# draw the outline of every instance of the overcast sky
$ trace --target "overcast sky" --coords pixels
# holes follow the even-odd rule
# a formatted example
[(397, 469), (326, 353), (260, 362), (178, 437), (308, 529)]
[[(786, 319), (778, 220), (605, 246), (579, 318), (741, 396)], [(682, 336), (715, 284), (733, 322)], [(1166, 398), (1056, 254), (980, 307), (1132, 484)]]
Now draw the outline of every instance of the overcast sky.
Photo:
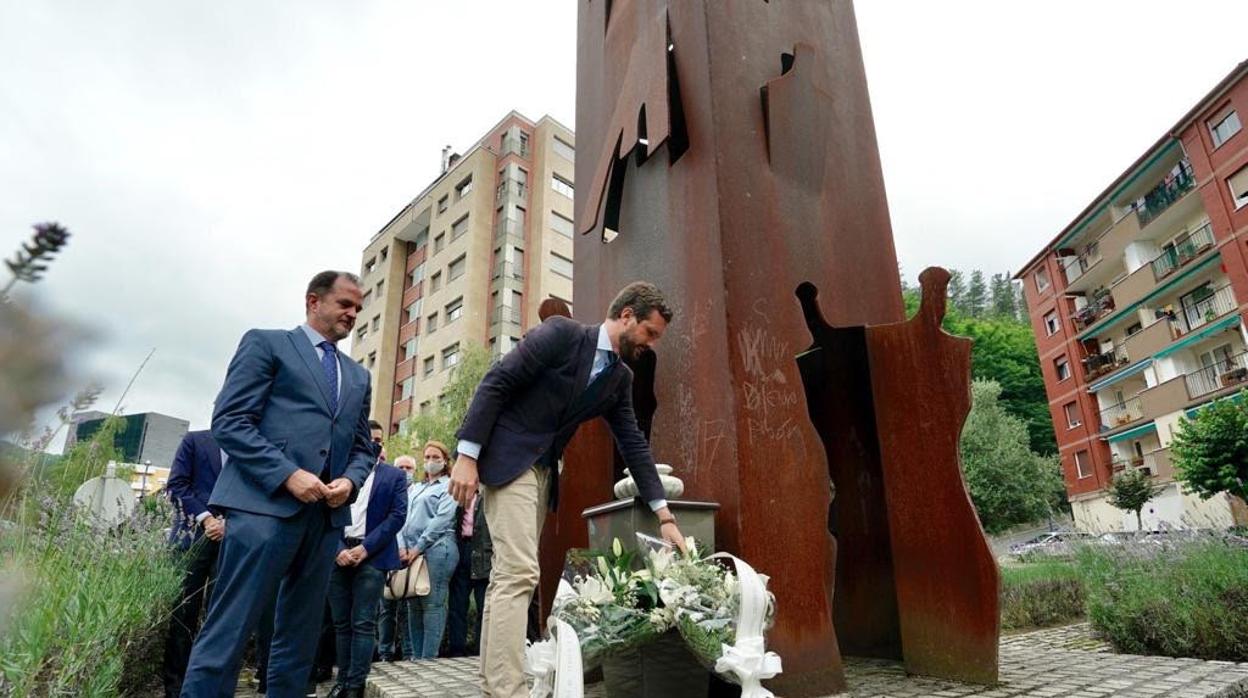
[[(367, 240), (436, 175), (442, 145), (463, 151), (510, 109), (575, 125), (575, 2), (564, 0), (417, 2), (135, 0), (118, 2), (0, 0), (0, 254), (9, 255), (38, 220), (59, 219), (75, 236), (38, 290), (38, 303), (95, 331), (92, 339), (67, 347), (80, 375), (104, 382), (108, 409), (149, 350), (157, 351), (126, 402), (128, 411), (152, 410), (190, 419), (193, 428), (206, 428), (210, 407), (238, 338), (249, 327), (292, 327), (302, 319), (302, 289), (312, 270), (358, 267)], [(856, 4), (900, 263), (909, 277), (930, 264), (991, 272), (1016, 270), (1247, 54), (1248, 1), (956, 2), (869, 0)]]

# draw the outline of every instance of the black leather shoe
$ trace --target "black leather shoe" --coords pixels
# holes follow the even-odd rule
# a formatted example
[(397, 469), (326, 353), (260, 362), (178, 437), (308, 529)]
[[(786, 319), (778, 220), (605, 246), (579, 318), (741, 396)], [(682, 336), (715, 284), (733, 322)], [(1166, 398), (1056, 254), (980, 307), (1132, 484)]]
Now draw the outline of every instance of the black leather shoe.
[(335, 684), (328, 694), (327, 698), (341, 698), (343, 695), (343, 691), (346, 690), (345, 687), (340, 684)]
[(322, 683), (330, 681), (333, 677), (333, 666), (320, 666), (315, 669), (312, 679), (314, 683)]
[(364, 698), (363, 688), (345, 688), (338, 698)]

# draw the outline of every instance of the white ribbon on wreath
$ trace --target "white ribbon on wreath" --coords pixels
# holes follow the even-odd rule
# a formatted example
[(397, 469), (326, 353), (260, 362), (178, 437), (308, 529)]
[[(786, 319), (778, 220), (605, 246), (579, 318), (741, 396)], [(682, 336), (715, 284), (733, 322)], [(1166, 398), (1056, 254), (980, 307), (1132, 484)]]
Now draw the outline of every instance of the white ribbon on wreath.
[[(526, 645), (525, 672), (534, 678), (530, 690), (530, 698), (546, 698), (553, 694), (554, 698), (583, 698), (584, 693), (582, 656), (579, 638), (571, 625), (552, 616), (547, 623), (553, 627), (550, 639)], [(560, 579), (555, 599), (576, 593), (567, 581)]]
[(766, 621), (767, 601), (766, 585), (761, 576), (745, 561), (726, 553), (717, 553), (710, 557), (732, 559), (740, 585), (741, 600), (734, 645), (721, 645), (722, 653), (715, 666), (716, 673), (736, 676), (742, 688), (742, 698), (774, 698), (773, 693), (762, 686), (760, 681), (774, 677), (782, 672), (781, 659), (776, 653), (765, 650), (764, 627)]

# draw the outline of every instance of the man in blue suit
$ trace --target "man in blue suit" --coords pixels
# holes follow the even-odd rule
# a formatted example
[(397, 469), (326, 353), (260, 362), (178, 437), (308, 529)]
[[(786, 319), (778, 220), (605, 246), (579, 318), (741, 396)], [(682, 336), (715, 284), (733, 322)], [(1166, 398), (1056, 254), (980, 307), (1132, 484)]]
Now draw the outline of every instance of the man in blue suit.
[(376, 642), (377, 618), (387, 571), (401, 569), (397, 536), (405, 523), (407, 514), (407, 480), (403, 470), (380, 461), (365, 481), (355, 502), (350, 505), (351, 522), (344, 530), (330, 584), (330, 603), (336, 636), (338, 673), (337, 684), (330, 695), (335, 698), (363, 698), (363, 689), (370, 669)]
[(291, 330), (249, 330), (242, 338), (215, 404), (211, 431), (228, 457), (208, 503), (223, 512), (229, 534), (223, 539), (218, 564), (218, 576), (205, 623), (192, 652), (181, 696), (188, 698), (231, 695), (236, 686), (244, 645), (265, 607), (276, 598), (275, 626), (267, 672), (268, 697), (279, 698), (305, 697), (330, 575), (343, 527), (351, 521), (347, 504), (362, 486), (376, 459), (368, 428), (369, 376), (357, 363), (341, 356), (335, 344), (351, 334), (363, 300), (357, 277), (344, 272), (327, 271), (317, 274), (309, 284), (305, 298), (306, 324)]
[(175, 509), (169, 542), (179, 553), (186, 568), (180, 599), (171, 616), (166, 642), (162, 672), (166, 698), (176, 698), (179, 694), (209, 585), (214, 574), (221, 540), (224, 534), (224, 520), (209, 510), (208, 501), (222, 466), (222, 454), (210, 431), (189, 431), (184, 437), (174, 457), (165, 490)]

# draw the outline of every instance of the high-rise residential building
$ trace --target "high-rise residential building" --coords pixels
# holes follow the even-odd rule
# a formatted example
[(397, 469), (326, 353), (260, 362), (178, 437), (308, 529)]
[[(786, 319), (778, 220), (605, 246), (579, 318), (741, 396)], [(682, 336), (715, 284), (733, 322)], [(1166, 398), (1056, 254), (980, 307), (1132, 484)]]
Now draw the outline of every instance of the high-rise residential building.
[[(114, 446), (119, 452), (120, 460), (130, 463), (143, 464), (149, 462), (155, 468), (168, 468), (171, 464), (182, 439), (189, 429), (189, 421), (171, 416), (148, 412), (121, 416), (122, 423), (113, 438)], [(80, 441), (91, 439), (103, 426), (109, 415), (97, 412), (75, 414), (72, 418), (65, 446), (66, 452)]]
[(485, 347), (495, 360), (511, 349), (537, 320), (537, 308), (544, 299), (554, 297), (572, 303), (574, 132), (547, 115), (536, 122), (512, 111), (461, 156), (444, 149), (442, 173), (375, 234), (364, 250), (361, 277), (365, 297), (352, 343), (351, 356), (371, 372), (373, 388), (371, 414), (390, 434), (398, 430), (406, 416), (435, 407), (464, 348), (473, 344)]
[(1219, 527), (1248, 522), (1248, 506), (1226, 494), (1206, 500), (1184, 492), (1174, 475), (1169, 447), (1180, 421), (1213, 400), (1231, 399), (1248, 384), (1248, 337), (1244, 325), (1248, 281), (1248, 135), (1242, 128), (1248, 112), (1248, 61), (1237, 67), (1101, 193), (1021, 271), (1064, 472), (1077, 526), (1087, 531), (1136, 529), (1135, 516), (1111, 507), (1105, 493), (1118, 472), (1142, 468), (1162, 490), (1142, 511), (1145, 527)]

